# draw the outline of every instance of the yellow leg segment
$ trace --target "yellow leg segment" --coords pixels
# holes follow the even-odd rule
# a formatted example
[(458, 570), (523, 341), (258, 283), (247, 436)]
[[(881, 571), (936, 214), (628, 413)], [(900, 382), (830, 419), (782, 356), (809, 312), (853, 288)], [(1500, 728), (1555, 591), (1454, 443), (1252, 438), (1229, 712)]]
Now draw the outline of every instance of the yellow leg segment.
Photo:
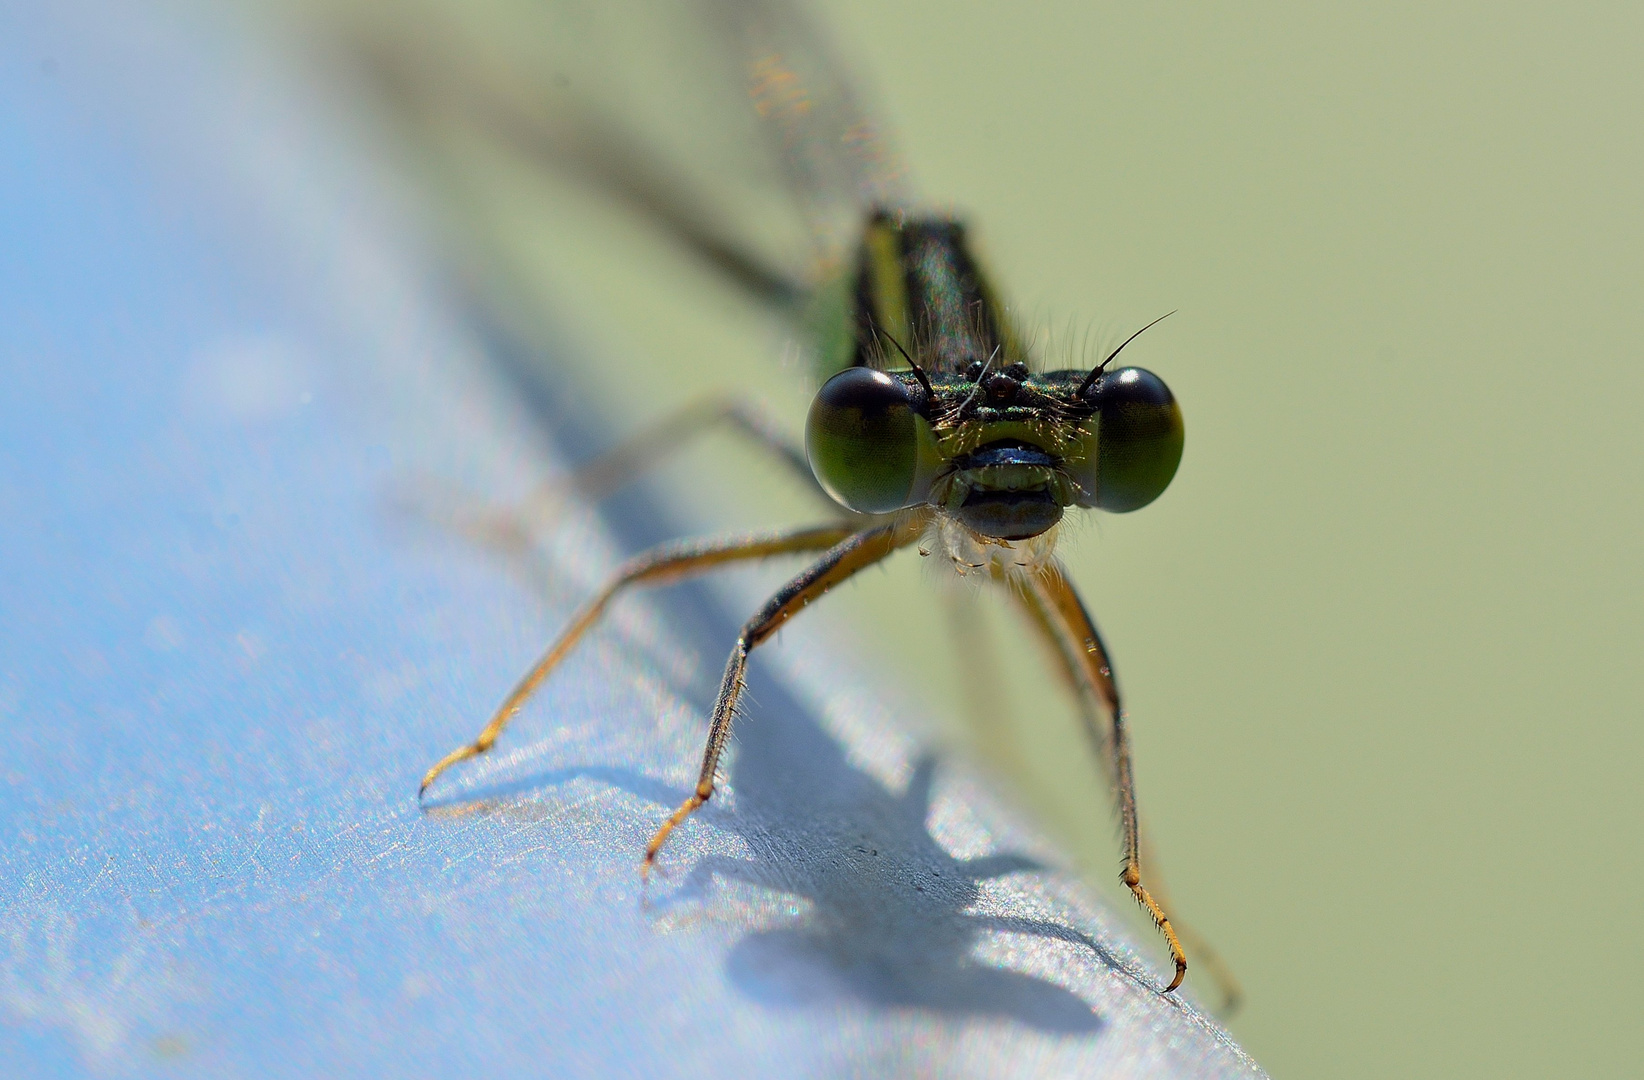
[(641, 869), (647, 875), (670, 834), (714, 795), (718, 761), (731, 734), (737, 702), (744, 688), (748, 654), (775, 633), (790, 618), (839, 583), (919, 538), (930, 518), (930, 511), (923, 508), (900, 515), (892, 521), (851, 535), (835, 544), (815, 563), (774, 594), (754, 617), (745, 624), (728, 660), (712, 716), (697, 786), (691, 796), (664, 822), (647, 845)]
[(630, 560), (606, 586), (578, 612), (545, 654), (518, 682), (477, 738), (445, 755), (426, 772), (417, 791), (419, 800), (436, 778), (452, 766), (490, 750), (513, 717), (594, 624), (620, 592), (631, 585), (673, 583), (731, 563), (831, 548), (854, 534), (858, 526), (840, 524), (795, 531), (663, 544)]
[(1102, 704), (1110, 719), (1110, 731), (1104, 734), (1089, 709), (1080, 709), (1093, 739), (1109, 758), (1122, 830), (1124, 865), (1121, 879), (1165, 938), (1176, 970), (1164, 993), (1174, 991), (1184, 980), (1188, 964), (1182, 945), (1163, 907), (1142, 883), (1140, 836), (1127, 723), (1113, 671), (1097, 629), (1059, 563), (1052, 562), (1027, 577), (1018, 594), (1035, 625), (1050, 639), (1072, 682)]

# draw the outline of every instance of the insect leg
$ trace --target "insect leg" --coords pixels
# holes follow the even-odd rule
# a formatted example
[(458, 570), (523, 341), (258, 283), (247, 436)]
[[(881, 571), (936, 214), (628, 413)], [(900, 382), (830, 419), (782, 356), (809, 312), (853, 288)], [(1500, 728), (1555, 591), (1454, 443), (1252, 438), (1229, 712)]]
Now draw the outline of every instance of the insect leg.
[(724, 425), (748, 438), (753, 444), (787, 467), (828, 511), (845, 520), (850, 516), (817, 484), (802, 448), (785, 435), (763, 410), (749, 402), (722, 396), (697, 399), (655, 421), (623, 442), (567, 474), (539, 483), (519, 504), (486, 504), (428, 479), (400, 493), (399, 503), (406, 509), (485, 544), (519, 556), (531, 555), (538, 530), (549, 531), (565, 498), (573, 493), (598, 500), (625, 486), (691, 440), (717, 426)]
[(836, 509), (837, 505), (817, 485), (805, 454), (763, 411), (748, 402), (727, 397), (706, 397), (691, 402), (670, 413), (617, 446), (576, 469), (569, 478), (544, 485), (544, 493), (556, 495), (568, 489), (591, 498), (600, 498), (623, 486), (688, 441), (723, 423), (784, 465)]
[[(1184, 949), (1193, 953), (1196, 971), (1208, 978), (1216, 987), (1221, 999), (1220, 1005), (1214, 1010), (1218, 1017), (1225, 1019), (1238, 1012), (1242, 1004), (1243, 990), (1232, 970), (1201, 932), (1178, 917), (1173, 923)], [(1142, 860), (1150, 869), (1151, 890), (1160, 906), (1168, 910), (1175, 910), (1160, 872), (1153, 845), (1146, 827), (1139, 827), (1139, 843)]]
[[(1222, 998), (1217, 1014), (1224, 1018), (1237, 1012), (1244, 993), (1231, 969), (1203, 935), (1178, 918), (1172, 921), (1185, 950), (1194, 952), (1196, 968), (1216, 985)], [(1084, 712), (1091, 703), (1078, 667), (1069, 661), (1057, 634), (1043, 620), (1040, 609), (1018, 594), (1018, 599), (1054, 654), (1055, 666), (1081, 711), (1081, 717), (1090, 725), (1094, 736), (1099, 719)], [(1138, 844), (1142, 863), (1149, 867), (1150, 890), (1159, 906), (1168, 911), (1174, 909), (1161, 876), (1147, 829), (1138, 820)], [(1100, 755), (1109, 760), (1106, 738), (1096, 736), (1101, 745)]]
[(929, 518), (929, 512), (920, 509), (890, 523), (851, 535), (831, 548), (818, 561), (781, 588), (743, 628), (729, 657), (713, 712), (697, 785), (691, 796), (662, 824), (647, 845), (641, 869), (647, 873), (670, 834), (692, 813), (712, 798), (718, 762), (730, 735), (738, 699), (745, 686), (745, 674), (749, 652), (772, 636), (787, 620), (837, 584), (919, 538)]
[(1082, 686), (1108, 713), (1111, 725), (1109, 736), (1101, 731), (1097, 717), (1087, 709), (1080, 709), (1092, 738), (1111, 763), (1122, 832), (1124, 862), (1123, 881), (1167, 940), (1176, 973), (1164, 992), (1174, 991), (1185, 978), (1187, 963), (1181, 943), (1163, 908), (1141, 881), (1141, 844), (1126, 716), (1107, 652), (1094, 623), (1059, 563), (1050, 563), (1024, 579), (1018, 592), (1031, 617), (1052, 641), (1076, 685)]
[[(591, 499), (600, 499), (623, 487), (695, 438), (724, 424), (789, 469), (827, 509), (840, 516), (845, 511), (817, 484), (803, 449), (789, 438), (763, 411), (749, 402), (727, 397), (705, 397), (683, 405), (567, 475), (551, 479), (535, 487), (519, 510), (494, 510), (483, 516), (495, 532), (507, 532), (507, 518), (523, 518), (528, 522), (543, 523), (568, 494), (576, 493)], [(496, 529), (494, 520), (504, 522), (504, 528)]]
[(658, 546), (628, 561), (605, 587), (576, 614), (561, 635), (513, 689), (476, 739), (443, 756), (424, 776), (418, 790), (418, 800), (437, 777), (454, 764), (488, 751), (520, 708), (593, 625), (619, 592), (631, 585), (672, 583), (730, 563), (835, 547), (856, 532), (856, 526), (841, 524), (775, 533), (752, 534), (707, 540), (675, 541)]

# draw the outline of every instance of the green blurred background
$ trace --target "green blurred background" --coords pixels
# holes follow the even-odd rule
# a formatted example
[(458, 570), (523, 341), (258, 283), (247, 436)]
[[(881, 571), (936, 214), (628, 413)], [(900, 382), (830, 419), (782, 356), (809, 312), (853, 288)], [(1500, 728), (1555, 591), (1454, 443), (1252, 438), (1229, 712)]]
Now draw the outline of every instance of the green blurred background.
[[(1179, 307), (1126, 357), (1165, 374), (1186, 408), (1189, 444), (1176, 484), (1153, 508), (1097, 523), (1065, 554), (1110, 638), (1135, 719), (1140, 796), (1179, 909), (1219, 946), (1247, 990), (1233, 1032), (1277, 1076), (1636, 1076), (1644, 1057), (1644, 858), (1640, 857), (1644, 611), (1644, 424), (1644, 9), (1622, 4), (1133, 5), (849, 2), (825, 5), (875, 81), (923, 189), (973, 217), (1004, 289), (1058, 327), (1071, 317), (1117, 332)], [(1036, 800), (1103, 878), (1117, 867), (1111, 832), (1044, 748), (1062, 736), (1024, 731)], [(1065, 715), (1048, 706), (1018, 712), (1065, 730)]]
[[(1247, 994), (1232, 1031), (1276, 1076), (1629, 1076), (1644, 1059), (1640, 757), (1641, 495), (1637, 409), (1644, 388), (1643, 15), (1636, 6), (1035, 4), (827, 0), (817, 5), (863, 76), (932, 204), (967, 216), (1005, 294), (1058, 339), (1114, 341), (1168, 309), (1181, 311), (1125, 353), (1166, 377), (1185, 406), (1189, 441), (1179, 478), (1154, 507), (1071, 529), (1063, 551), (1109, 639), (1134, 718), (1140, 802), (1180, 913), (1221, 950)], [(1115, 899), (1118, 855), (1110, 814), (1069, 706), (1013, 623), (992, 613), (1000, 711), (964, 688), (931, 572), (909, 557), (844, 589), (817, 612), (946, 724), (940, 735), (995, 766)], [(740, 386), (800, 426), (808, 388), (770, 358), (777, 340), (767, 319), (670, 252), (646, 252), (641, 229), (593, 209), (575, 216), (592, 256), (574, 270), (535, 267), (542, 302), (567, 316), (627, 396), (647, 403), (619, 423), (714, 386)], [(711, 437), (663, 474), (699, 524), (772, 525), (813, 516), (788, 479), (725, 436)]]

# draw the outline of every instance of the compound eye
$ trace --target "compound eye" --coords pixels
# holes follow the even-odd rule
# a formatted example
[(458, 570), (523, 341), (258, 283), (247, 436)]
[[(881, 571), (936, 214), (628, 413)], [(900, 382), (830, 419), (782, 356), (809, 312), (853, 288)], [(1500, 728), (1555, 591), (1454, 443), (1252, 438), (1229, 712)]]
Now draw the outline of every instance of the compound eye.
[(809, 411), (806, 432), (807, 457), (818, 482), (839, 504), (861, 513), (885, 513), (904, 508), (924, 496), (914, 489), (921, 470), (921, 419), (915, 411), (913, 396), (900, 380), (882, 371), (854, 366), (831, 377), (818, 392)]
[(1126, 512), (1141, 508), (1156, 499), (1164, 491), (1176, 473), (1183, 452), (1184, 426), (1180, 408), (1164, 381), (1143, 368), (1125, 367), (1104, 374), (1086, 394), (1098, 413), (1095, 480), (1095, 506), (1113, 512)]

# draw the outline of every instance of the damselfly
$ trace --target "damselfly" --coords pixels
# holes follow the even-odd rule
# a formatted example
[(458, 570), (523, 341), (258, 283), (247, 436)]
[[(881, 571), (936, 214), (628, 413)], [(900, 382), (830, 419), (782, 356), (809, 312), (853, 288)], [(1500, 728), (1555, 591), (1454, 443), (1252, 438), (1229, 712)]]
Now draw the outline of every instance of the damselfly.
[[(1134, 511), (1157, 499), (1175, 474), (1183, 449), (1182, 413), (1164, 381), (1144, 369), (1114, 364), (1123, 345), (1081, 366), (1047, 371), (980, 266), (960, 220), (922, 210), (903, 188), (901, 172), (814, 28), (781, 0), (701, 0), (679, 4), (613, 3), (560, 5), (512, 27), (518, 42), (534, 32), (557, 37), (557, 58), (534, 70), (529, 53), (465, 38), (460, 20), (443, 29), (431, 9), (352, 39), (399, 110), (464, 132), (473, 146), (576, 177), (615, 197), (748, 292), (789, 314), (806, 338), (820, 379), (799, 446), (737, 405), (691, 409), (591, 465), (580, 477), (589, 489), (608, 486), (707, 424), (736, 422), (832, 498), (834, 519), (815, 527), (662, 545), (633, 559), (587, 604), (506, 699), (480, 734), (427, 770), (418, 797), (449, 767), (490, 750), (516, 713), (624, 589), (697, 575), (729, 564), (809, 553), (813, 560), (752, 615), (730, 650), (693, 793), (658, 829), (644, 850), (641, 870), (650, 870), (670, 835), (713, 795), (751, 652), (831, 587), (907, 547), (1002, 587), (1047, 641), (1070, 683), (1081, 689), (1083, 715), (1111, 770), (1122, 831), (1123, 882), (1166, 938), (1176, 971), (1165, 992), (1180, 986), (1187, 963), (1178, 935), (1145, 881), (1127, 721), (1111, 664), (1095, 624), (1054, 552), (1059, 525), (1068, 513)], [(730, 73), (770, 177), (810, 238), (803, 261), (772, 254), (771, 234), (714, 213), (715, 194), (652, 147), (680, 125), (639, 132), (585, 96), (593, 38), (613, 26), (638, 27), (670, 63), (690, 42)], [(688, 86), (672, 104), (680, 117), (695, 116)], [(631, 62), (657, 76), (658, 64)]]

